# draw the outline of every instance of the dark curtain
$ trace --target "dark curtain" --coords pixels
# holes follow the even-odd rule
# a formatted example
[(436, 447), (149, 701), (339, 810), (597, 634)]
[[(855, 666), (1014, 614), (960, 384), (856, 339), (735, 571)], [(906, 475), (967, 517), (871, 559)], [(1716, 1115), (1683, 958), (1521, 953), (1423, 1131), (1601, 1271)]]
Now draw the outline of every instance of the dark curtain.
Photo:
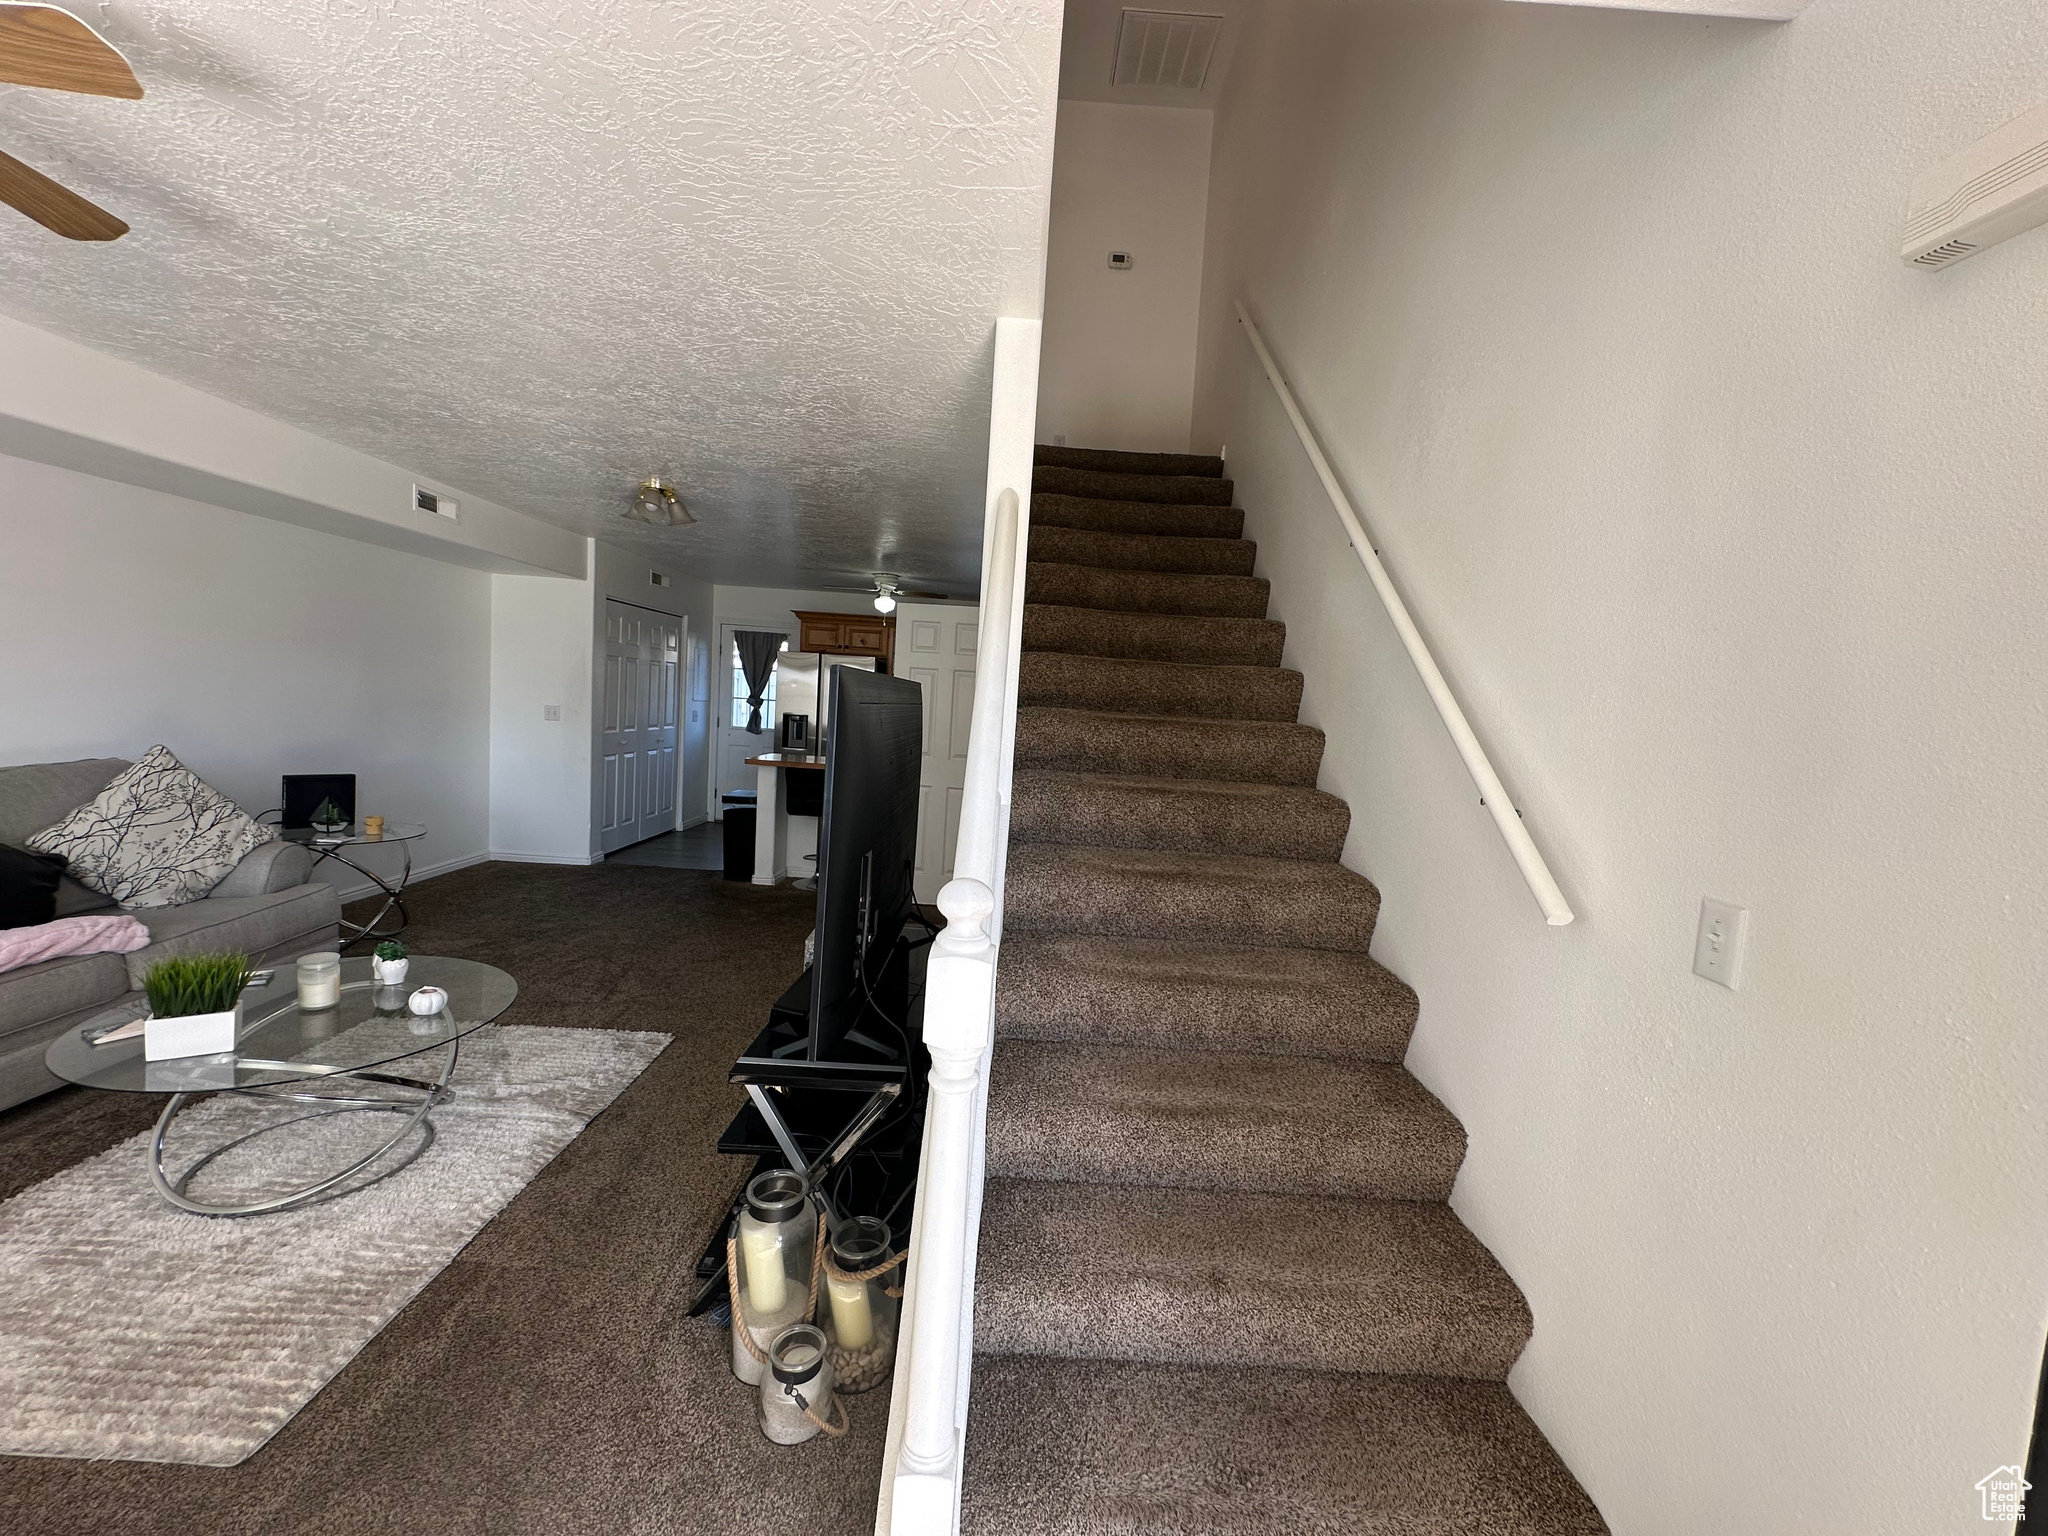
[(762, 734), (761, 706), (780, 651), (787, 638), (787, 634), (739, 630), (735, 635), (742, 673), (748, 688), (749, 717), (746, 728), (750, 734)]

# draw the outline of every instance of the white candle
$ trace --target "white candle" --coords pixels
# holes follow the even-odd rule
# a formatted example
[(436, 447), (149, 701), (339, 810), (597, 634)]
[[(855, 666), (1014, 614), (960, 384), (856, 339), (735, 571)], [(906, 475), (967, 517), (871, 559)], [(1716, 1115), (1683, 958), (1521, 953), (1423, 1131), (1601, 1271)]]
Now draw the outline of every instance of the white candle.
[(828, 1271), (826, 1279), (837, 1343), (841, 1349), (856, 1350), (867, 1347), (872, 1341), (874, 1334), (872, 1310), (868, 1298), (868, 1283), (862, 1280), (846, 1279)]
[(740, 1237), (748, 1295), (756, 1320), (779, 1312), (785, 1306), (787, 1289), (779, 1232), (776, 1227), (742, 1222)]
[(340, 986), (339, 955), (328, 953), (301, 957), (297, 967), (298, 1005), (303, 1010), (314, 1011), (338, 1005)]

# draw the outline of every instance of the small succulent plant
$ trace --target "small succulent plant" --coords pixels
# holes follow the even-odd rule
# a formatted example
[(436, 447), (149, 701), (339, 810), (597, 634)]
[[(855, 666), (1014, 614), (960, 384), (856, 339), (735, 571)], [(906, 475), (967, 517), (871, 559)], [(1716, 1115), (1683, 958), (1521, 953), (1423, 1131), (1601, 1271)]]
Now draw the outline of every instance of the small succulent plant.
[(395, 940), (385, 940), (377, 944), (373, 952), (376, 959), (389, 962), (408, 958), (408, 951), (403, 944)]

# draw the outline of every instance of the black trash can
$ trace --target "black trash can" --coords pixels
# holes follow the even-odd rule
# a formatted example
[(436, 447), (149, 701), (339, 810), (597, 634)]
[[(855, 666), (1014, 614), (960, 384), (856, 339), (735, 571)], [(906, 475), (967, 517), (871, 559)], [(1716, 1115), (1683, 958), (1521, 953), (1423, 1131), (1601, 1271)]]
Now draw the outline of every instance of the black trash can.
[(752, 881), (754, 872), (757, 811), (757, 793), (753, 791), (735, 791), (721, 794), (723, 817), (723, 877), (729, 881)]

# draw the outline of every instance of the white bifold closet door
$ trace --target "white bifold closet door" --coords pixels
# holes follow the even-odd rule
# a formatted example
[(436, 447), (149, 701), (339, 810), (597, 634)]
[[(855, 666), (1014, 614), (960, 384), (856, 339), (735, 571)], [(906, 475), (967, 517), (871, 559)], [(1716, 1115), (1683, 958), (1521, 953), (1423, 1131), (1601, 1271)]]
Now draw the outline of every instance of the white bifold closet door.
[(895, 674), (920, 684), (924, 696), (923, 746), (914, 891), (919, 903), (933, 903), (941, 886), (953, 876), (975, 687), (979, 617), (979, 606), (902, 603), (897, 608)]
[(608, 598), (605, 605), (604, 648), (599, 704), (600, 734), (597, 758), (600, 851), (607, 853), (675, 828), (679, 779), (678, 743), (683, 619)]

